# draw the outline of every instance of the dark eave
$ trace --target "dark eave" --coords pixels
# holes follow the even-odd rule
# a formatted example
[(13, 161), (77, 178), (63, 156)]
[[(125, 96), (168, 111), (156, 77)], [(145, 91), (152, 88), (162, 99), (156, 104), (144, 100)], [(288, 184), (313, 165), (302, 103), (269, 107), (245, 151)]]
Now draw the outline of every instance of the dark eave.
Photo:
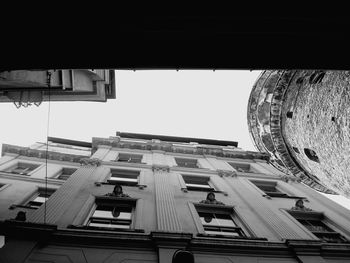
[(75, 146), (86, 147), (90, 148), (92, 147), (92, 143), (90, 142), (80, 141), (67, 139), (54, 137), (48, 137), (48, 141), (50, 142), (64, 144)]
[(165, 135), (143, 134), (133, 133), (123, 132), (117, 132), (116, 135), (121, 137), (124, 138), (141, 139), (146, 140), (158, 139), (162, 141), (185, 143), (196, 142), (200, 144), (212, 145), (223, 146), (231, 146), (238, 147), (238, 142), (234, 141), (219, 140), (209, 139), (193, 138), (189, 137), (185, 137), (169, 136)]

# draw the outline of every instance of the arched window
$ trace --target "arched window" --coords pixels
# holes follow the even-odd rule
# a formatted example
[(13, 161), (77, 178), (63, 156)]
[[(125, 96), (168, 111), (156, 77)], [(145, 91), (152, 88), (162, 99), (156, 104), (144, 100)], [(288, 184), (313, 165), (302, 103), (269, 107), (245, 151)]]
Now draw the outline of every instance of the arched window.
[(304, 148), (304, 152), (310, 160), (317, 162), (319, 162), (318, 156), (317, 156), (316, 152), (310, 149), (306, 148)]

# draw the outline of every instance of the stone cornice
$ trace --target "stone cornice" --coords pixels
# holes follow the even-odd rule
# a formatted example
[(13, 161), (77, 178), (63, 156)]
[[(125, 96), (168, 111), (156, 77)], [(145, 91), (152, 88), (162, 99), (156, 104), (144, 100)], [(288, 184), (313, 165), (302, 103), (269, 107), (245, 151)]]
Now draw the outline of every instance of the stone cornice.
[(144, 150), (154, 151), (155, 150), (159, 151), (176, 153), (196, 155), (210, 155), (227, 158), (252, 159), (258, 159), (269, 160), (269, 155), (266, 153), (254, 152), (250, 151), (242, 152), (230, 152), (224, 151), (221, 147), (215, 148), (202, 146), (194, 147), (186, 147), (174, 146), (170, 143), (165, 142), (161, 142), (157, 143), (153, 142), (140, 143), (134, 142), (120, 141), (120, 139), (108, 138), (110, 139), (98, 138), (93, 138), (92, 143), (92, 154), (96, 151), (99, 145), (102, 145), (119, 148), (135, 149)]
[(47, 154), (45, 150), (30, 149), (29, 147), (24, 147), (6, 144), (2, 144), (2, 156), (5, 153), (17, 154), (23, 156), (32, 157), (40, 159), (44, 159), (61, 161), (70, 162), (81, 163), (81, 159), (85, 159), (88, 157), (81, 155), (77, 155), (48, 151)]

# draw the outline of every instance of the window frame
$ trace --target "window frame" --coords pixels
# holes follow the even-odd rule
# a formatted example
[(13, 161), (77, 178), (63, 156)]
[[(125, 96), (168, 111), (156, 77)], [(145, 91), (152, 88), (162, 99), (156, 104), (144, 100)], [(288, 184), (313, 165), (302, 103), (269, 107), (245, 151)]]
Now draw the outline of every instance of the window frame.
[[(228, 165), (232, 168), (237, 172), (242, 173), (254, 173), (254, 171), (252, 169), (251, 163), (244, 163), (240, 162), (242, 163), (231, 161), (227, 161)], [(247, 168), (248, 166), (248, 170), (247, 171), (241, 171), (237, 169), (242, 169), (244, 170), (246, 166)], [(238, 166), (236, 169), (235, 165)], [(242, 167), (239, 167), (240, 166)]]
[[(174, 160), (177, 167), (185, 168), (196, 169), (201, 168), (199, 164), (199, 160), (195, 158), (188, 158), (184, 157), (186, 158), (180, 157), (174, 157)], [(188, 160), (195, 161), (196, 167), (192, 167), (184, 166), (179, 165), (178, 160), (181, 162), (181, 161)]]
[[(76, 168), (72, 167), (62, 167), (62, 168), (58, 174), (59, 175), (56, 175), (55, 179), (61, 180), (63, 181), (67, 181), (73, 173), (74, 173), (78, 170), (77, 166)], [(75, 170), (70, 174), (68, 175), (67, 179), (63, 179), (59, 178), (64, 174), (62, 173), (66, 170)]]
[[(133, 170), (114, 168), (110, 168), (110, 170), (108, 178), (106, 180), (107, 184), (114, 185), (119, 184), (123, 186), (137, 186), (135, 187), (142, 185), (140, 184), (141, 174), (141, 170)], [(119, 180), (121, 181), (115, 180), (111, 180), (111, 179), (113, 176), (113, 172), (117, 173), (118, 171), (121, 173), (125, 172), (126, 174), (127, 175), (125, 177), (119, 176), (114, 176), (117, 178), (121, 178), (128, 179), (128, 176), (132, 177), (134, 175), (131, 173), (137, 174), (135, 179), (137, 180), (135, 181), (129, 181)], [(129, 175), (126, 173), (130, 173), (130, 175)]]
[[(284, 190), (285, 189), (280, 189), (280, 187), (278, 187), (278, 181), (268, 181), (254, 180), (250, 179), (249, 182), (260, 192), (261, 192), (264, 197), (273, 198), (304, 198), (302, 197), (291, 196), (288, 192), (287, 194)], [(278, 192), (270, 191), (266, 191), (260, 188), (258, 185), (263, 186), (271, 187), (273, 186), (277, 191)]]
[[(52, 195), (56, 190), (56, 189), (49, 188), (46, 190), (44, 189), (46, 188), (38, 188), (37, 191), (24, 201), (22, 205), (16, 206), (17, 207), (21, 207), (36, 210), (40, 208), (43, 204), (47, 202)], [(41, 205), (37, 207), (35, 206), (30, 205), (31, 202), (36, 202), (34, 201), (38, 196), (39, 198), (40, 194), (45, 194), (46, 191), (48, 195), (50, 195), (46, 198), (45, 202), (41, 203)]]
[[(186, 174), (180, 174), (181, 177), (184, 183), (184, 188), (183, 186), (182, 190), (190, 191), (209, 192), (221, 192), (216, 190), (218, 190), (216, 186), (211, 181), (211, 177), (209, 176), (202, 176)], [(203, 188), (199, 186), (198, 187), (192, 186), (188, 186), (189, 183), (186, 182), (186, 178), (191, 180), (192, 179), (200, 181), (202, 180), (206, 182), (209, 187), (208, 188), (204, 187)], [(192, 188), (194, 189), (189, 189)], [(198, 185), (200, 185), (199, 183)]]
[[(141, 209), (137, 207), (140, 205), (138, 199), (127, 197), (122, 197), (100, 196), (96, 196), (93, 198), (93, 202), (89, 209), (90, 210), (85, 217), (81, 225), (78, 226), (74, 225), (70, 225), (69, 228), (74, 228), (94, 230), (98, 231), (121, 232), (144, 232), (144, 229), (137, 229), (136, 226), (140, 224), (136, 221), (136, 216), (142, 216), (142, 214), (136, 215)], [(122, 206), (131, 207), (131, 221), (130, 228), (119, 228), (105, 227), (89, 226), (88, 223), (99, 205), (108, 206)]]
[[(337, 227), (334, 227), (331, 221), (325, 217), (324, 213), (315, 211), (309, 211), (287, 210), (287, 209), (283, 211), (285, 211), (293, 222), (299, 226), (305, 232), (310, 236), (314, 238), (330, 244), (339, 243), (350, 243), (350, 239), (346, 238)], [(307, 220), (311, 221), (311, 220), (320, 222), (322, 224), (327, 228), (328, 228), (333, 231), (313, 231), (305, 226), (304, 224), (299, 221), (300, 220)], [(329, 235), (339, 239), (342, 242), (331, 242), (323, 240), (322, 238), (317, 235), (323, 235), (321, 234)]]
[[(252, 233), (249, 228), (235, 210), (233, 206), (226, 206), (228, 205), (223, 206), (219, 205), (207, 204), (195, 203), (189, 202), (188, 205), (195, 224), (198, 232), (196, 236), (203, 237), (219, 238), (242, 239), (248, 239), (267, 240), (264, 238), (259, 238), (253, 237)], [(229, 215), (236, 226), (231, 228), (236, 230), (240, 232), (243, 236), (236, 236), (221, 234), (211, 234), (205, 232), (205, 226), (203, 225), (199, 215), (199, 213), (209, 213), (222, 214)], [(224, 228), (230, 229), (230, 227), (226, 227)]]
[[(142, 161), (144, 157), (144, 155), (143, 154), (135, 153), (130, 153), (118, 152), (118, 154), (115, 160), (115, 162), (126, 163), (138, 163), (140, 164), (144, 163)], [(128, 156), (132, 156), (129, 159), (129, 161), (120, 161), (120, 158), (121, 154), (123, 157), (123, 155)], [(140, 156), (139, 162), (132, 161), (133, 156), (137, 156), (138, 159)]]
[[(87, 221), (86, 224), (89, 228), (97, 228), (99, 229), (104, 228), (113, 230), (116, 229), (127, 229), (129, 230), (134, 228), (135, 219), (134, 221), (135, 208), (134, 206), (119, 204), (120, 205), (116, 205), (96, 204), (96, 202), (91, 211)], [(130, 219), (110, 219), (110, 218), (94, 216), (95, 213), (98, 207), (102, 207), (100, 206), (109, 207), (130, 208)], [(130, 223), (126, 225), (130, 226), (128, 228), (116, 227), (91, 226), (90, 224), (92, 220), (99, 220), (107, 222), (107, 221), (112, 222), (125, 222), (130, 221)], [(124, 225), (122, 224), (117, 224), (120, 225)]]
[[(9, 167), (4, 169), (0, 171), (3, 172), (9, 173), (15, 175), (27, 176), (31, 176), (34, 172), (42, 166), (42, 164), (26, 162), (21, 161), (17, 161), (17, 162)], [(25, 165), (32, 166), (33, 169), (26, 173), (19, 173), (13, 172), (13, 170), (18, 169), (20, 168), (17, 168), (21, 165)], [(30, 169), (30, 167), (26, 167), (28, 168), (23, 168), (26, 169)]]

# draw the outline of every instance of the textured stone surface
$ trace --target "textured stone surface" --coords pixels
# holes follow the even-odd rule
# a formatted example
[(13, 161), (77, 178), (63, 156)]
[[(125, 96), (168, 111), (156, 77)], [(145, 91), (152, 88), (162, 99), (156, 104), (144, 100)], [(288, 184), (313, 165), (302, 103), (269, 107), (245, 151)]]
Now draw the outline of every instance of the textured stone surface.
[[(345, 71), (328, 71), (296, 70), (287, 71), (277, 70), (268, 70), (263, 72), (253, 87), (248, 105), (248, 127), (256, 146), (259, 150), (270, 154), (272, 164), (284, 172), (293, 174), (315, 189), (326, 193), (337, 192), (349, 197), (350, 193), (350, 88), (350, 73)], [(307, 148), (316, 152), (319, 162), (311, 161), (303, 151)], [(287, 112), (293, 112), (292, 118), (287, 118)], [(298, 154), (293, 148), (297, 148)]]
[[(299, 149), (299, 154), (291, 150), (291, 153), (298, 162), (309, 172), (317, 176), (325, 185), (338, 192), (350, 198), (350, 72), (346, 71), (338, 71), (326, 72), (320, 83), (310, 84), (310, 77), (315, 71), (300, 71), (294, 78), (289, 86), (288, 91), (285, 95), (285, 103), (283, 109), (283, 127), (286, 141), (288, 145)], [(309, 148), (316, 152), (319, 159), (319, 163), (309, 159), (304, 152), (304, 148)], [(293, 111), (293, 118), (285, 118), (286, 111)], [(301, 84), (295, 83), (298, 78), (304, 80)]]

